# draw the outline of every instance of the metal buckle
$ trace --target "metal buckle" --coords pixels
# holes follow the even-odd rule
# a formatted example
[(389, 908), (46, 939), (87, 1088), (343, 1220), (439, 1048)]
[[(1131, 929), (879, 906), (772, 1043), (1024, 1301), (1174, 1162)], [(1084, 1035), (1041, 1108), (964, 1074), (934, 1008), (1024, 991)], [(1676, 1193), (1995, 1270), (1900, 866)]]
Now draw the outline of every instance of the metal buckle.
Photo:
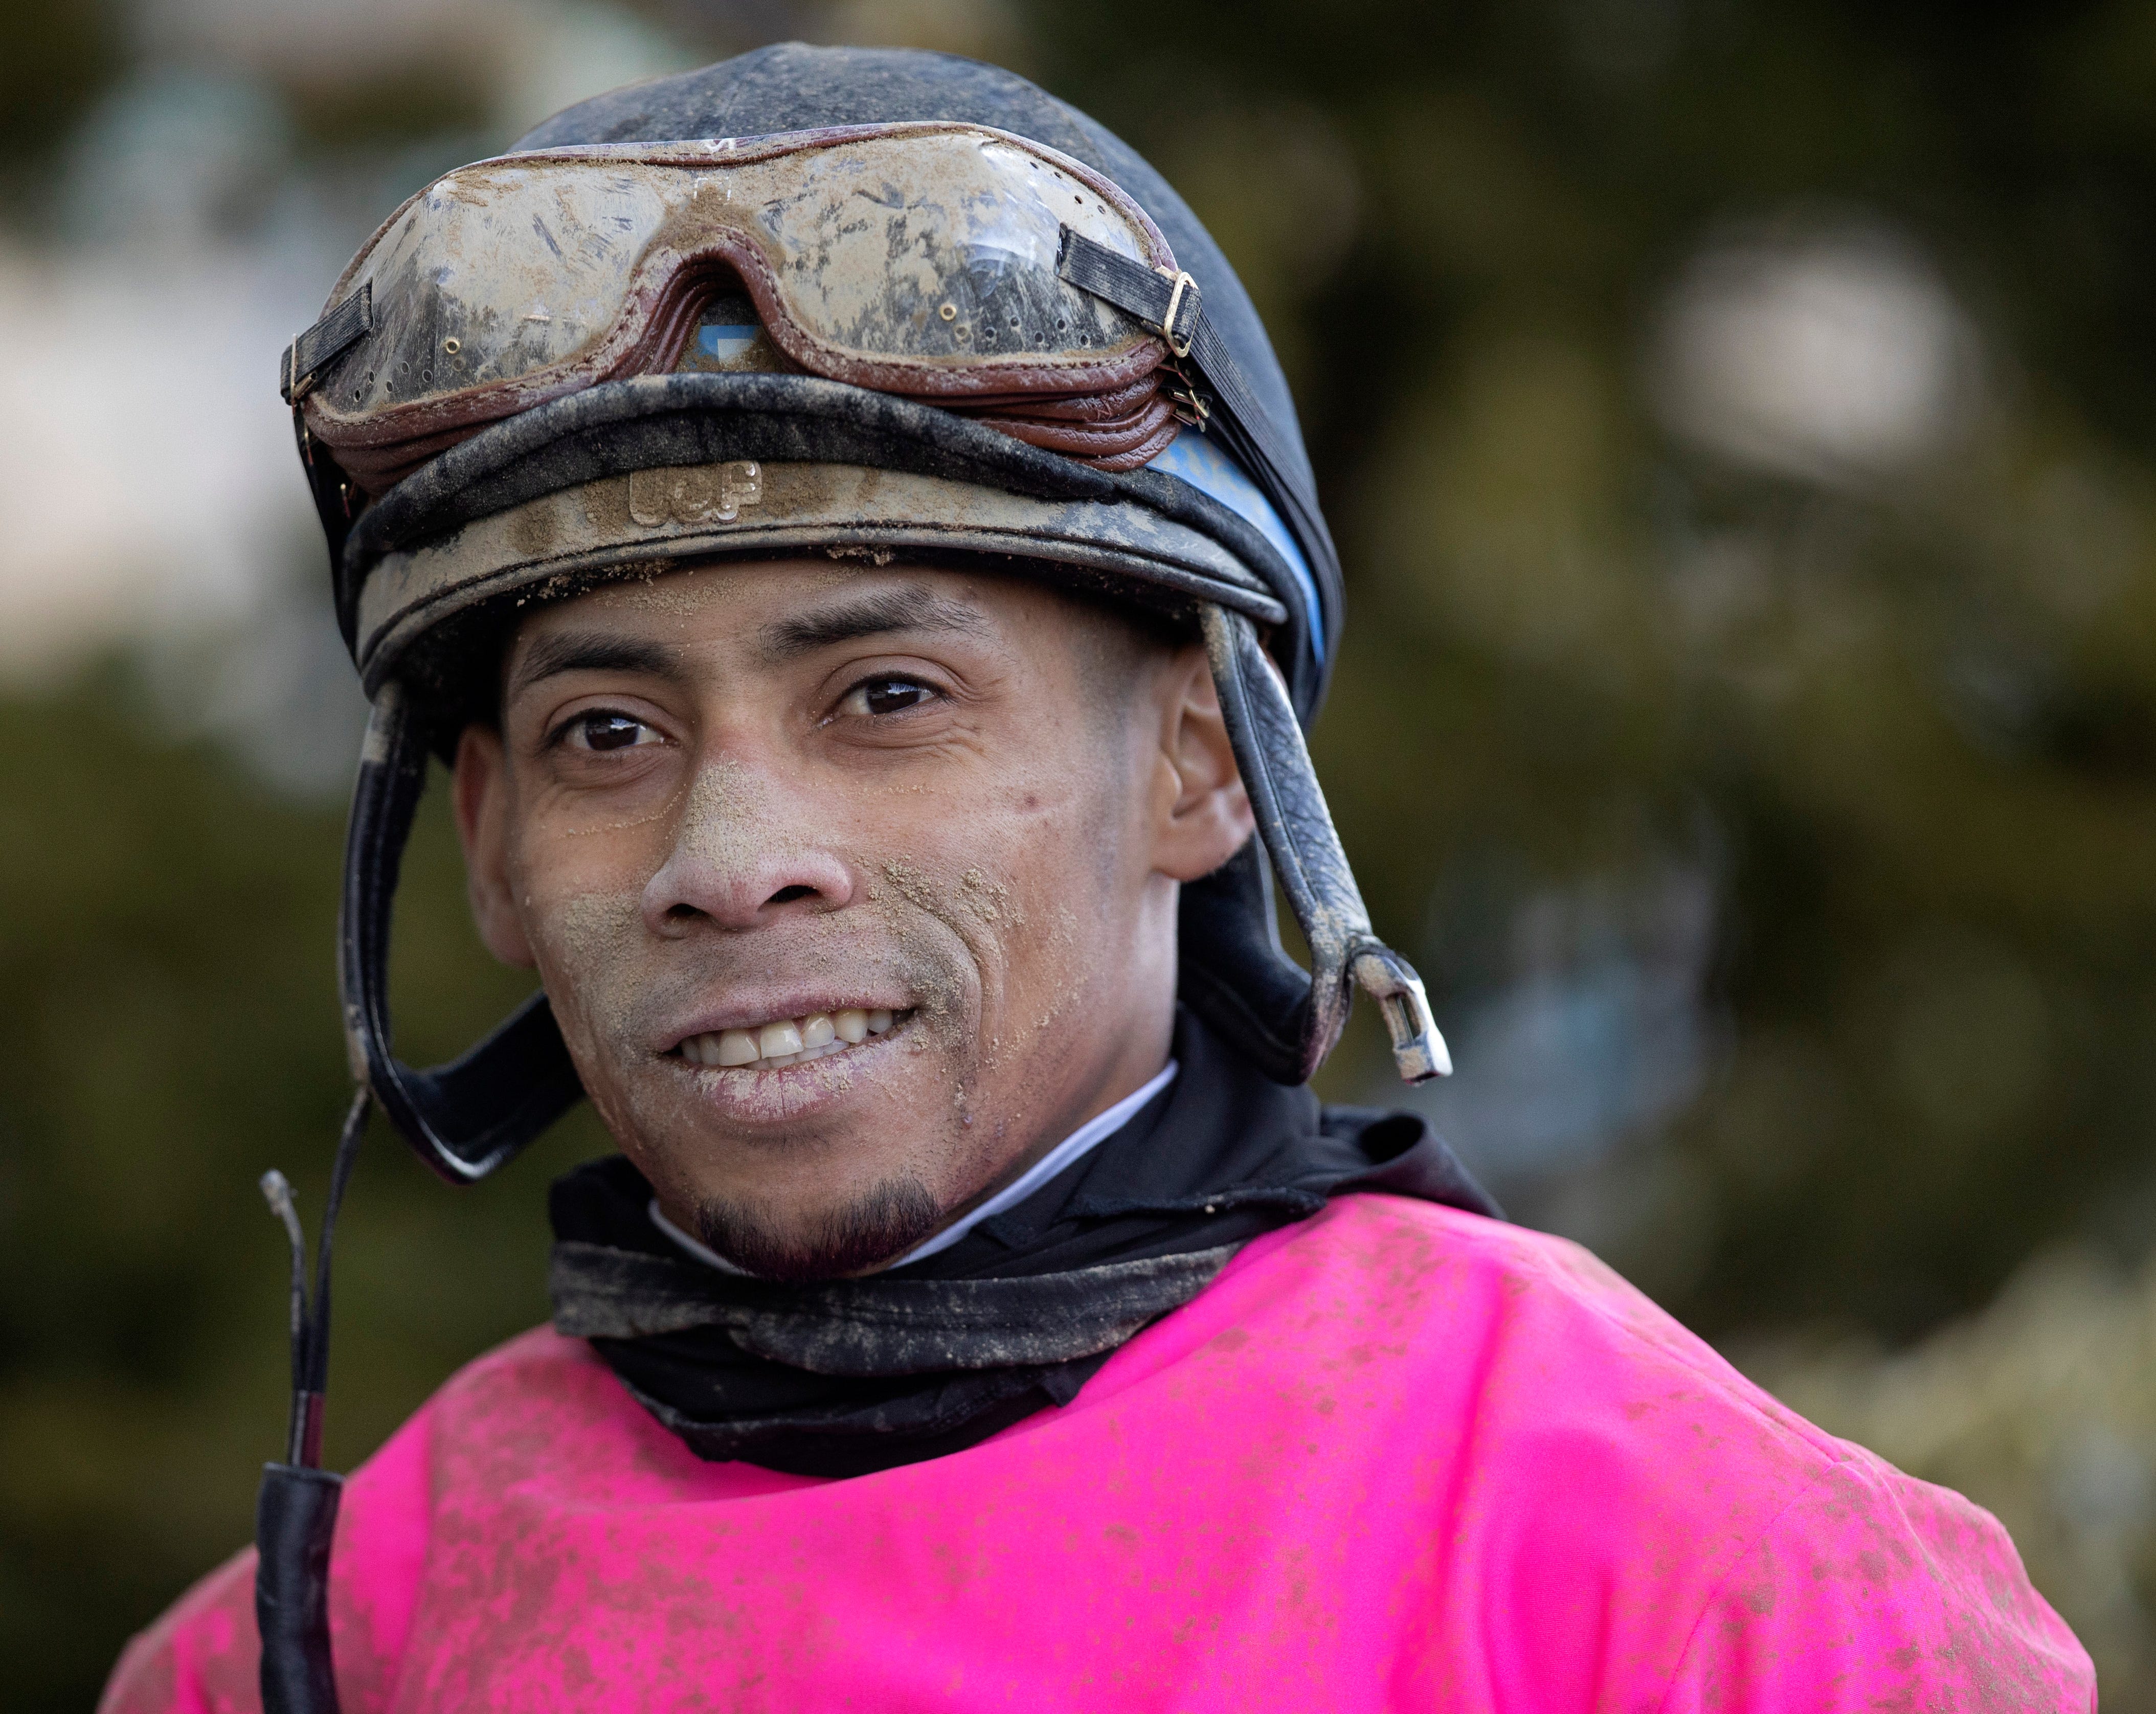
[[(1196, 281), (1186, 270), (1173, 275), (1173, 289), (1161, 325), (1163, 336), (1173, 356), (1178, 359), (1188, 357), (1196, 330), (1197, 316), (1194, 313), (1191, 331), (1178, 345), (1175, 333), (1177, 318), (1187, 289), (1199, 313), (1202, 313), (1202, 302)], [(1157, 270), (1167, 278), (1168, 269)]]
[(316, 386), (321, 365), (311, 368), (303, 374), (296, 372), (300, 341), (296, 340), (286, 347), (280, 359), (280, 392), (285, 403), (295, 408), (301, 404)]
[(1407, 962), (1373, 938), (1368, 938), (1349, 960), (1350, 974), (1377, 1000), (1389, 1036), (1397, 1070), (1403, 1080), (1412, 1084), (1451, 1074), (1453, 1067), (1449, 1050), (1434, 1021), (1422, 981)]

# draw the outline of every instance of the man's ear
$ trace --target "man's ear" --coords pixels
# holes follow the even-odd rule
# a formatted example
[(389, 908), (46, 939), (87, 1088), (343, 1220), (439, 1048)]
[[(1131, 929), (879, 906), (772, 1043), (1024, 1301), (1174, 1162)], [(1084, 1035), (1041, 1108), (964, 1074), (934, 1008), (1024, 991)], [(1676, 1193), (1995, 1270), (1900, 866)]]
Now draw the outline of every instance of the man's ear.
[(1222, 865), (1247, 841), (1255, 828), (1254, 817), (1235, 762), (1204, 649), (1195, 646), (1178, 652), (1162, 680), (1159, 761), (1155, 776), (1153, 870), (1179, 882), (1194, 881)]
[(503, 963), (530, 968), (536, 962), (516, 906), (516, 896), (508, 867), (510, 798), (506, 756), (501, 735), (489, 727), (475, 724), (465, 727), (459, 739), (452, 780), (454, 816), (466, 870), (468, 895), (479, 934), (491, 953)]

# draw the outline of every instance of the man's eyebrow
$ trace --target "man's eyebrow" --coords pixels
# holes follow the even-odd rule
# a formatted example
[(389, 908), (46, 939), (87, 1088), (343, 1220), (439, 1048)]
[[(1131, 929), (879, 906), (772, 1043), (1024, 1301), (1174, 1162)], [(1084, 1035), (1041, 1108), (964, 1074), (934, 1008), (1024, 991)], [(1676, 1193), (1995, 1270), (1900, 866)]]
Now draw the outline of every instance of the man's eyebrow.
[(582, 670), (631, 674), (672, 680), (682, 675), (678, 651), (657, 643), (596, 633), (572, 632), (552, 633), (537, 639), (513, 670), (507, 690), (513, 695), (548, 676)]
[(809, 613), (772, 622), (761, 628), (758, 652), (767, 664), (778, 665), (824, 646), (888, 633), (911, 630), (978, 633), (987, 628), (984, 616), (967, 603), (939, 597), (925, 587), (915, 586), (850, 598)]

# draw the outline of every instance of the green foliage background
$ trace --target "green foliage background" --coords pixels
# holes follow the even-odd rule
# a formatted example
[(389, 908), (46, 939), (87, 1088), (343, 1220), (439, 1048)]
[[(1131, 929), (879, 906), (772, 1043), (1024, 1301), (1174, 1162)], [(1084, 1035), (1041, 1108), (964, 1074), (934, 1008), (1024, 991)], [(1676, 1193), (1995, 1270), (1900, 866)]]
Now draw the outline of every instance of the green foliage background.
[[(700, 58), (786, 32), (942, 44), (1002, 56), (1116, 127), (1163, 167), (1220, 236), (1280, 338), (1350, 572), (1350, 629), (1317, 755), (1381, 931), (1419, 955), (1451, 1023), (1482, 993), (1460, 876), (1500, 875), (1502, 899), (1637, 877), (1670, 850), (1711, 849), (1719, 899), (1710, 998), (1727, 1037), (1695, 1096), (1527, 1211), (1589, 1237), (1671, 1308), (1819, 1414), (2006, 1511), (2040, 1579), (2098, 1649), (2108, 1707), (2156, 1707), (2156, 1403), (2096, 1377), (2148, 1373), (2143, 1258), (2156, 1191), (2156, 6), (1515, 0), (1510, 4), (1141, 7), (798, 8), (649, 8)], [(122, 663), (0, 706), (0, 1699), (23, 1710), (84, 1706), (124, 1638), (248, 1534), (254, 1475), (282, 1426), (281, 1244), (252, 1182), (280, 1164), (315, 1209), (346, 1087), (331, 988), (339, 810), (275, 797), (217, 749), (165, 742), (140, 679)], [(1647, 374), (1658, 304), (1684, 258), (1720, 230), (1832, 224), (1856, 209), (1915, 235), (1967, 305), (1989, 353), (1984, 407), (1949, 458), (1856, 485), (1759, 476), (1681, 449), (1655, 425)], [(544, 1183), (603, 1141), (581, 1115), (496, 1183), (451, 1193), (386, 1142), (364, 1159), (341, 1244), (330, 1461), (354, 1463), (457, 1362), (543, 1315)], [(476, 947), (438, 813), (409, 862), (398, 938), (405, 1044), (414, 1056), (455, 1051), (520, 992)], [(33, 203), (37, 154), (126, 62), (115, 33), (19, 4), (0, 13), (12, 187)], [(395, 80), (308, 95), (300, 149), (355, 147)], [(433, 68), (414, 67), (408, 131), (479, 123)], [(2095, 1535), (2072, 1498), (2098, 1428), (2120, 1484)], [(1378, 1075), (1373, 1037), (1359, 1030), (1331, 1073), (1334, 1093), (1363, 1094)], [(1975, 1424), (1949, 1445), (1911, 1424)]]

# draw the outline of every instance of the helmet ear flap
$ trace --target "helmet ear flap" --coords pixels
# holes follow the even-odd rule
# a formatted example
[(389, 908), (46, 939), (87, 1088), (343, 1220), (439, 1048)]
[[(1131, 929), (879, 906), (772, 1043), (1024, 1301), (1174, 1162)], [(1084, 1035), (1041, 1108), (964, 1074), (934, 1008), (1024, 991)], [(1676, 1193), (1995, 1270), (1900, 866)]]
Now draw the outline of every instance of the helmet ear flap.
[(430, 754), (423, 724), (410, 707), (401, 685), (393, 680), (376, 695), (362, 749), (347, 837), (339, 949), (339, 977), (347, 1047), (355, 1078), (370, 1090), (387, 1116), (430, 1167), (452, 1183), (482, 1178), (520, 1152), (584, 1093), (545, 994), (535, 995), (477, 1045), (454, 1062), (421, 1070), (395, 1058), (388, 988), (390, 926), (401, 860), (424, 783)]
[(1196, 937), (1182, 959), (1186, 995), (1209, 1021), (1222, 1028), (1279, 1082), (1306, 1082), (1336, 1045), (1351, 1005), (1351, 982), (1359, 982), (1379, 1001), (1401, 1077), (1414, 1083), (1450, 1072), (1450, 1057), (1430, 1012), (1422, 983), (1409, 963), (1378, 940), (1335, 829), (1286, 690), (1247, 617), (1207, 603), (1199, 613), (1225, 724), (1265, 849), (1311, 951), (1312, 968), (1306, 978), (1286, 957), (1275, 929), (1270, 896), (1253, 841), (1213, 876), (1186, 890), (1180, 924)]

